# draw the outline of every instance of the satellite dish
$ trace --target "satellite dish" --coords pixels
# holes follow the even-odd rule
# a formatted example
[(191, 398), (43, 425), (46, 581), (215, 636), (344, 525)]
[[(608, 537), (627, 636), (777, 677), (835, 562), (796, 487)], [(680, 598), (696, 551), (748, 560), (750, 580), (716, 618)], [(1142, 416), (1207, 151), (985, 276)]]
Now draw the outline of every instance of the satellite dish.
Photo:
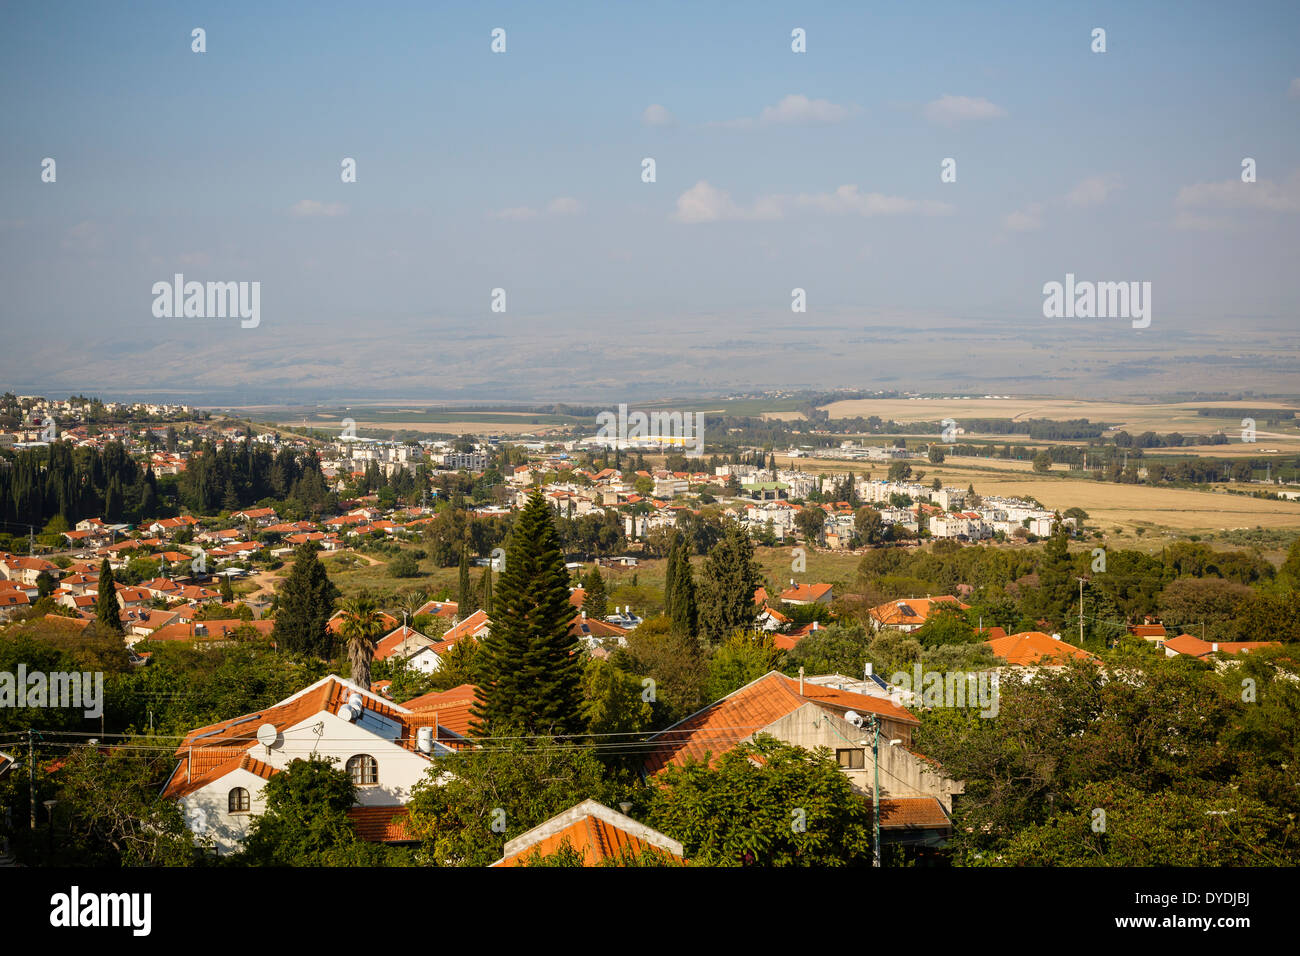
[(259, 742), (269, 750), (277, 742), (279, 735), (276, 726), (270, 723), (264, 723), (257, 729), (257, 738)]

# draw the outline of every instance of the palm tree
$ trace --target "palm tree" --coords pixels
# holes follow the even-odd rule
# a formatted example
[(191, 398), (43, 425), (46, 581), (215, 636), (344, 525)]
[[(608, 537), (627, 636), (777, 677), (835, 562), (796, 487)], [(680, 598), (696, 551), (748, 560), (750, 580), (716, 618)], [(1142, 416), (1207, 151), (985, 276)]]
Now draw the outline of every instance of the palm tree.
[(415, 590), (402, 595), (396, 608), (404, 614), (408, 624), (414, 621), (420, 608), (428, 602), (427, 592), (420, 590)]
[(384, 624), (377, 602), (364, 592), (356, 598), (343, 601), (340, 606), (341, 611), (340, 634), (346, 643), (352, 682), (366, 690), (370, 689), (370, 666), (375, 650), (377, 640), (384, 630)]

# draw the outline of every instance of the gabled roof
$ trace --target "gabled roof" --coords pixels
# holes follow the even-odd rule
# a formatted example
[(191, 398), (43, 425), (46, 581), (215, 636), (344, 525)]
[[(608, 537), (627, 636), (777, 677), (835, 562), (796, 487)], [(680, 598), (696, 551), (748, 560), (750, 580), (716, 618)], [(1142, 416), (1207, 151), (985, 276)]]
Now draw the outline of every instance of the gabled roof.
[(404, 624), (395, 629), (380, 640), (375, 647), (374, 660), (385, 660), (398, 653), (404, 658), (410, 657), (425, 648), (433, 646), (436, 642), (431, 638)]
[(1167, 632), (1163, 624), (1158, 623), (1154, 624), (1148, 624), (1128, 625), (1129, 632), (1135, 636), (1145, 638), (1162, 638), (1166, 636)]
[(682, 845), (664, 834), (592, 800), (586, 800), (506, 843), (503, 857), (491, 865), (503, 867), (521, 866), (535, 853), (544, 856), (560, 850), (566, 842), (583, 857), (585, 866), (595, 866), (607, 859), (617, 859), (650, 851), (657, 851), (679, 857), (683, 854)]
[(584, 617), (580, 614), (574, 618), (568, 633), (574, 636), (584, 636), (596, 638), (622, 637), (629, 633), (629, 629), (590, 617)]
[(903, 708), (886, 699), (849, 692), (805, 681), (801, 695), (799, 681), (772, 670), (767, 674), (650, 738), (657, 746), (648, 754), (645, 766), (649, 773), (658, 773), (670, 764), (681, 765), (690, 759), (703, 760), (706, 754), (711, 754), (711, 761), (776, 721), (809, 703), (813, 703), (838, 716), (850, 710), (871, 713), (900, 723), (919, 725), (920, 721)]
[(1020, 666), (1062, 664), (1071, 659), (1090, 660), (1094, 655), (1040, 631), (1029, 631), (994, 639), (984, 642), (995, 656), (1003, 658), (1010, 664)]
[(348, 815), (358, 837), (369, 842), (380, 843), (415, 841), (416, 837), (409, 830), (409, 809), (405, 806), (388, 806), (386, 807), (355, 807), (348, 810)]
[(1182, 655), (1203, 658), (1215, 653), (1233, 655), (1250, 652), (1261, 648), (1281, 646), (1281, 642), (1206, 642), (1188, 634), (1182, 634), (1175, 638), (1165, 641), (1164, 646), (1167, 650), (1172, 650)]
[(427, 614), (442, 617), (453, 617), (457, 615), (459, 608), (458, 602), (452, 601), (442, 601), (432, 600), (421, 606), (417, 611), (416, 616)]
[(882, 830), (937, 829), (951, 829), (951, 820), (939, 799), (929, 796), (907, 797), (884, 798), (880, 799), (880, 825)]
[(428, 693), (404, 702), (402, 706), (415, 713), (435, 717), (439, 730), (439, 738), (443, 728), (463, 737), (468, 736), (472, 717), (470, 711), (476, 701), (476, 685), (465, 683), (444, 691)]
[[(260, 725), (271, 724), (282, 732), (324, 711), (335, 713), (354, 693), (361, 694), (366, 709), (398, 723), (402, 729), (397, 744), (405, 749), (417, 752), (415, 729), (431, 722), (391, 702), (336, 675), (329, 675), (290, 697), (255, 714), (245, 715), (193, 730), (185, 736), (175, 753), (180, 762), (164, 789), (164, 796), (175, 798), (186, 795), (240, 767), (261, 774), (256, 764), (262, 764), (249, 756), (250, 750), (258, 745), (256, 734)], [(254, 761), (248, 767), (241, 762), (246, 758)]]
[(955, 606), (962, 610), (966, 610), (970, 607), (953, 596), (938, 596), (924, 599), (904, 599), (890, 602), (871, 608), (868, 613), (881, 625), (922, 625), (939, 606)]
[(474, 612), (463, 620), (447, 630), (442, 636), (442, 644), (454, 643), (466, 637), (473, 637), (481, 628), (490, 627), (491, 622), (484, 610), (480, 609)]
[(813, 602), (819, 600), (832, 590), (832, 585), (824, 583), (802, 584), (788, 588), (780, 594), (780, 600), (784, 602), (791, 602), (802, 601)]

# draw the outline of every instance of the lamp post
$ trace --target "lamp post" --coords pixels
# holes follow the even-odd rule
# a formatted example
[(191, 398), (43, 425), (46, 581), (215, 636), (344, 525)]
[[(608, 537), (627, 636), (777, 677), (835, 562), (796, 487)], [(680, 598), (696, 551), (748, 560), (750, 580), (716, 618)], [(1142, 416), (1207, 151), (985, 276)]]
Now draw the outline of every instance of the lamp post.
[(42, 801), (47, 811), (49, 828), (48, 833), (48, 848), (51, 859), (52, 859), (54, 843), (54, 825), (53, 810), (58, 801), (54, 799)]

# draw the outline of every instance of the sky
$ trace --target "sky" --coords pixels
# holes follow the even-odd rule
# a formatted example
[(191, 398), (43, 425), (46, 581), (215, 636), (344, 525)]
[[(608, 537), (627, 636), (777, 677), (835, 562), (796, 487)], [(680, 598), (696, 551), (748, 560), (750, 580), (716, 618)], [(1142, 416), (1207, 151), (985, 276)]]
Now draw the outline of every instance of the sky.
[[(1300, 347), (1295, 263), (1300, 261), (1300, 7), (1297, 3), (931, 3), (109, 4), (48, 2), (10, 6), (0, 38), (0, 320), (13, 347), (0, 352), (0, 385), (22, 392), (143, 393), (293, 400), (345, 395), (451, 397), (794, 386), (865, 387), (962, 374), (977, 388), (981, 362), (1046, 366), (1103, 347), (1116, 363), (1192, 350), (1249, 352), (1228, 376), (1249, 386), (1256, 345), (1281, 364)], [(1043, 285), (1076, 278), (1152, 283), (1151, 326), (1136, 330), (1123, 318), (1045, 319)], [(193, 281), (260, 282), (260, 322), (154, 316), (152, 286), (178, 273)], [(356, 160), (356, 182), (341, 181), (343, 159)], [(804, 289), (806, 312), (791, 311), (793, 289)], [(940, 181), (946, 158), (955, 160), (956, 182)], [(1256, 182), (1241, 182), (1245, 158), (1254, 159)], [(192, 51), (194, 28), (205, 30), (206, 52)], [(492, 312), (493, 289), (505, 290), (505, 312)], [(493, 30), (505, 30), (505, 52), (492, 52)], [(55, 182), (41, 181), (45, 158), (55, 160)], [(805, 34), (806, 53), (791, 50), (794, 29)], [(655, 182), (643, 182), (644, 159), (655, 160)], [(1105, 30), (1105, 53), (1093, 51), (1095, 28)]]

